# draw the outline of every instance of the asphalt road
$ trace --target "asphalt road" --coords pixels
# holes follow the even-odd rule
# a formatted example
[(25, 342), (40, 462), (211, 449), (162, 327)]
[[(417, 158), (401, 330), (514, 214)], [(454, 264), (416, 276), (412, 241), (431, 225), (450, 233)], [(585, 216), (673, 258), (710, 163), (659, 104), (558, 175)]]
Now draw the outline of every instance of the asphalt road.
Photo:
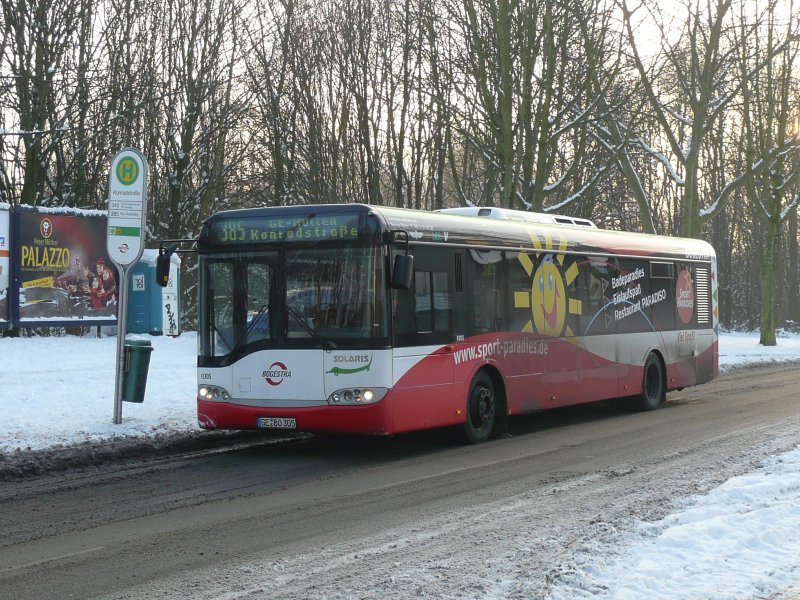
[[(631, 413), (615, 402), (528, 415), (510, 421), (511, 437), (476, 446), (462, 446), (449, 431), (437, 431), (390, 438), (305, 439), (289, 443), (254, 443), (208, 453), (200, 452), (121, 465), (109, 464), (0, 484), (0, 598), (125, 598), (182, 597), (235, 598), (436, 596), (481, 595), (481, 568), (468, 576), (443, 576), (420, 587), (420, 581), (398, 581), (391, 571), (412, 572), (443, 557), (459, 570), (492, 554), (492, 542), (524, 532), (531, 540), (535, 574), (518, 585), (528, 597), (545, 591), (572, 546), (602, 514), (604, 522), (622, 524), (628, 519), (662, 516), (677, 495), (696, 493), (755, 466), (762, 457), (800, 443), (800, 368), (784, 365), (729, 373), (709, 384), (669, 394), (667, 406), (651, 413)], [(369, 563), (358, 558), (368, 547)]]

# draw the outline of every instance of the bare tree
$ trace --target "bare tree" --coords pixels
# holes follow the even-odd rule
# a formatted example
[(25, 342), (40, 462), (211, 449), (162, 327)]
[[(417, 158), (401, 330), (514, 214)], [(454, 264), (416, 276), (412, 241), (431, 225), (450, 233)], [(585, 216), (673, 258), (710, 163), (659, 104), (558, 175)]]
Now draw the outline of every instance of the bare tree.
[(155, 209), (155, 233), (160, 237), (186, 237), (196, 234), (203, 215), (219, 207), (215, 203), (224, 187), (220, 182), (231, 166), (225, 152), (225, 137), (235, 135), (235, 126), (239, 112), (233, 96), (234, 65), (239, 54), (237, 31), (239, 9), (233, 0), (203, 0), (199, 2), (172, 0), (165, 5), (164, 35), (161, 39), (160, 56), (163, 60), (162, 86), (166, 93), (160, 95), (157, 114), (159, 136), (156, 158), (163, 178), (159, 204)]
[(448, 79), (457, 96), (450, 104), (454, 134), (450, 155), (454, 182), (465, 202), (497, 204), (535, 210), (562, 210), (589, 192), (607, 169), (602, 159), (593, 170), (583, 169), (583, 161), (591, 154), (606, 154), (607, 148), (590, 134), (587, 124), (603, 109), (598, 96), (609, 93), (620, 46), (612, 40), (611, 5), (595, 0), (555, 2), (536, 0), (471, 0), (446, 4), (454, 44), (463, 46), (462, 56), (454, 60)]
[[(743, 51), (741, 63), (743, 104), (742, 114), (745, 136), (745, 158), (752, 164), (761, 161), (764, 167), (752, 170), (745, 179), (748, 195), (755, 203), (755, 209), (767, 225), (762, 257), (760, 328), (760, 344), (772, 346), (777, 344), (775, 332), (777, 325), (776, 302), (782, 233), (789, 216), (795, 213), (800, 199), (800, 172), (797, 167), (800, 154), (800, 137), (792, 135), (791, 128), (800, 108), (800, 96), (797, 92), (797, 77), (795, 65), (800, 54), (800, 21), (795, 14), (791, 0), (788, 7), (788, 16), (779, 15), (776, 11), (777, 2), (769, 1), (765, 14), (765, 23), (754, 28), (752, 40), (743, 34), (739, 43)], [(748, 77), (751, 63), (763, 60), (768, 57), (765, 67), (758, 78)], [(773, 48), (779, 48), (777, 55)]]
[[(55, 79), (63, 76), (63, 64), (80, 22), (80, 4), (50, 0), (35, 0), (31, 2), (17, 2), (2, 0), (0, 7), (2, 12), (3, 38), (9, 43), (3, 57), (14, 83), (13, 101), (5, 107), (15, 113), (17, 127), (15, 131), (5, 133), (5, 149), (17, 158), (16, 168), (21, 171), (22, 184), (19, 196), (11, 195), (12, 201), (32, 205), (40, 204), (46, 196), (50, 197), (48, 170), (52, 152), (66, 126), (59, 109), (60, 101), (56, 92)], [(20, 145), (8, 141), (11, 136), (16, 137)]]
[[(704, 179), (704, 150), (712, 130), (720, 125), (726, 111), (740, 95), (744, 81), (755, 77), (779, 48), (772, 48), (769, 55), (750, 65), (746, 75), (740, 76), (737, 61), (737, 47), (732, 38), (734, 30), (731, 11), (732, 0), (684, 0), (685, 18), (678, 40), (666, 45), (658, 61), (646, 64), (638, 50), (634, 31), (633, 14), (644, 5), (631, 9), (627, 0), (622, 0), (621, 6), (630, 47), (653, 117), (659, 125), (660, 138), (666, 140), (669, 150), (659, 151), (656, 142), (651, 143), (641, 140), (642, 147), (665, 169), (675, 186), (681, 189), (677, 229), (685, 236), (699, 237), (702, 224), (717, 215), (735, 189), (743, 185), (746, 177), (764, 170), (764, 161), (744, 165), (741, 171), (728, 179), (722, 189), (712, 191)], [(663, 39), (669, 40), (667, 32), (662, 30)], [(703, 197), (711, 198), (708, 202), (702, 202)]]

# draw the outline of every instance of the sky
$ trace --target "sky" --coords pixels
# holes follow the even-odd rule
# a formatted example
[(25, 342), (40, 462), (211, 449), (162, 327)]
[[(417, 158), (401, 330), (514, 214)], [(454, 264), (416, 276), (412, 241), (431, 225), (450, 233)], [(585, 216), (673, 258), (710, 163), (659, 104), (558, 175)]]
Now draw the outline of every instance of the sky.
[[(579, 567), (571, 577), (562, 579), (552, 591), (552, 598), (652, 598), (776, 598), (775, 590), (794, 590), (781, 598), (800, 597), (800, 447), (771, 458), (753, 472), (729, 480), (705, 495), (683, 499), (674, 513), (657, 522), (642, 522), (626, 535), (626, 546), (611, 554), (600, 548), (577, 559)], [(133, 336), (150, 341), (153, 346), (144, 403), (123, 403), (123, 424), (112, 424), (116, 337), (68, 337), (0, 338), (0, 377), (4, 390), (0, 398), (0, 453), (13, 453), (115, 439), (196, 431), (196, 334), (189, 332), (177, 337)], [(775, 348), (758, 345), (758, 333), (722, 333), (720, 337), (721, 370), (755, 364), (800, 361), (800, 336), (781, 335)]]

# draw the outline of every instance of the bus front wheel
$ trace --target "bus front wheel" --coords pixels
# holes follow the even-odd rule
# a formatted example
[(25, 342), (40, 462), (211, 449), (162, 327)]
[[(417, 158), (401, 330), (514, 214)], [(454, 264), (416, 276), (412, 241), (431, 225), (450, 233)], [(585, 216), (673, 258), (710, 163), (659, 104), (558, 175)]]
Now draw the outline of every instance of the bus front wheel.
[(497, 398), (494, 386), (488, 375), (484, 372), (479, 372), (472, 380), (467, 401), (467, 411), (465, 427), (465, 433), (467, 440), (471, 443), (481, 443), (488, 440), (493, 430), (497, 416)]
[(656, 409), (664, 402), (666, 397), (665, 386), (664, 366), (659, 357), (654, 353), (650, 353), (647, 358), (644, 365), (642, 391), (639, 405), (641, 410), (648, 411)]

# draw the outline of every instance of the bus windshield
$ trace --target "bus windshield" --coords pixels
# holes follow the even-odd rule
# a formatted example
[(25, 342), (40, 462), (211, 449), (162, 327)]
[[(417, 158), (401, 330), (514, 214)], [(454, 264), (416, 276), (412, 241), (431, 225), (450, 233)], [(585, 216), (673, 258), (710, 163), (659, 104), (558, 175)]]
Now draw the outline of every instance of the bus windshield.
[(346, 245), (331, 247), (305, 247), (246, 252), (216, 253), (200, 257), (201, 280), (200, 284), (199, 355), (211, 364), (227, 364), (250, 352), (273, 348), (374, 348), (387, 346), (387, 319), (384, 306), (383, 260), (379, 247)]

